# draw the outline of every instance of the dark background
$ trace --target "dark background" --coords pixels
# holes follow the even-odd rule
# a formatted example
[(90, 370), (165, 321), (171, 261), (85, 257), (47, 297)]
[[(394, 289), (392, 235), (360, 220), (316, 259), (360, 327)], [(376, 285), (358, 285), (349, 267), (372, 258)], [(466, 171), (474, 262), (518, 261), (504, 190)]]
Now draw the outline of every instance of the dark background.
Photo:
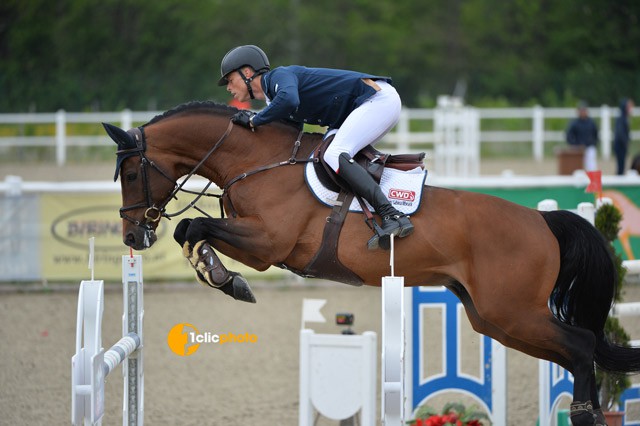
[(397, 0), (389, 1), (301, 0), (239, 1), (215, 0), (6, 0), (0, 3), (0, 112), (53, 111), (62, 108), (71, 111), (108, 111), (129, 108), (136, 110), (162, 110), (190, 100), (230, 100), (223, 88), (216, 87), (220, 60), (229, 49), (240, 44), (258, 44), (268, 53), (272, 66), (294, 64), (351, 69), (392, 76), (406, 107), (431, 107), (440, 93), (462, 95), (467, 103), (478, 106), (510, 106), (540, 104), (544, 106), (574, 106), (580, 98), (594, 105), (617, 105), (621, 96), (640, 97), (640, 2), (633, 0), (537, 0)]

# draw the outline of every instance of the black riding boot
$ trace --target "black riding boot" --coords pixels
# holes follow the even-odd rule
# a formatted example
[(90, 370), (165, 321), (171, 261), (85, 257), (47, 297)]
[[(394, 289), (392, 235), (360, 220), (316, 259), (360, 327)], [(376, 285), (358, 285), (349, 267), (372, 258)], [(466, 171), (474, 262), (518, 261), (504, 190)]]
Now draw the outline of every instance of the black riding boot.
[(390, 248), (390, 239), (391, 235), (395, 235), (401, 238), (409, 235), (413, 232), (414, 228), (407, 216), (393, 207), (383, 193), (379, 186), (367, 172), (358, 164), (353, 161), (345, 152), (339, 155), (339, 177), (343, 179), (348, 183), (355, 194), (363, 198), (373, 207), (375, 211), (382, 219), (382, 223), (380, 227), (376, 227), (376, 234), (368, 241), (367, 245), (370, 250), (381, 248), (387, 250)]

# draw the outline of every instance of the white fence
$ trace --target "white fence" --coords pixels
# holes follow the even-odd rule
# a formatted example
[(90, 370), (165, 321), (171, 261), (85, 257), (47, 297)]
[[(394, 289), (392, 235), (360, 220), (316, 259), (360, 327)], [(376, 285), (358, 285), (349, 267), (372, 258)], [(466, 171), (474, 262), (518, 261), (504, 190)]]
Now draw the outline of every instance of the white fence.
[[(60, 110), (55, 113), (0, 114), (0, 125), (53, 124), (56, 130), (49, 135), (30, 136), (24, 135), (0, 137), (0, 150), (9, 147), (55, 147), (57, 165), (65, 165), (68, 147), (76, 146), (107, 146), (112, 142), (105, 136), (68, 134), (67, 125), (74, 123), (93, 123), (97, 125), (102, 122), (118, 123), (123, 128), (127, 129), (136, 123), (145, 123), (161, 111), (133, 111), (86, 113), (67, 112)], [(479, 123), (479, 144), (512, 142), (519, 143), (532, 143), (532, 156), (540, 162), (544, 157), (544, 148), (546, 143), (560, 143), (564, 141), (564, 130), (547, 130), (546, 121), (552, 119), (562, 119), (568, 121), (576, 116), (576, 110), (572, 108), (545, 108), (537, 106), (529, 108), (468, 108), (478, 113)], [(393, 131), (385, 137), (384, 142), (394, 145), (389, 151), (396, 153), (401, 152), (425, 151), (425, 145), (437, 151), (438, 136), (434, 129), (438, 109), (403, 109), (399, 123)], [(605, 159), (609, 159), (611, 155), (614, 120), (619, 114), (618, 107), (603, 106), (589, 109), (590, 114), (597, 122), (600, 132), (600, 144), (601, 156)], [(482, 130), (491, 120), (525, 120), (528, 124), (523, 125), (522, 130)], [(635, 129), (632, 133), (632, 140), (640, 139), (640, 129)], [(634, 108), (634, 115), (640, 115), (640, 108)], [(410, 130), (417, 127), (429, 130), (419, 131)], [(477, 114), (471, 114), (474, 120)]]

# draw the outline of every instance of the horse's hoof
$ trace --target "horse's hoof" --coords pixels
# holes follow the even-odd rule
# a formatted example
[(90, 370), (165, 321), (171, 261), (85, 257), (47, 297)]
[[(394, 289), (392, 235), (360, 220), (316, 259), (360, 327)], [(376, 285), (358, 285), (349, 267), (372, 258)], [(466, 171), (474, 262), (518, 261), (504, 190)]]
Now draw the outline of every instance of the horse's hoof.
[(196, 278), (199, 283), (206, 287), (216, 288), (217, 289), (228, 295), (236, 300), (252, 303), (256, 303), (256, 299), (246, 279), (236, 272), (231, 272), (227, 281), (221, 285), (213, 285), (198, 271), (196, 271)]
[(232, 287), (232, 293), (231, 295), (234, 299), (250, 303), (256, 303), (256, 300), (248, 283), (246, 279), (241, 275), (236, 273), (232, 273), (233, 275), (232, 281), (226, 285)]
[[(572, 402), (570, 405), (570, 417), (572, 425), (577, 426), (597, 426), (601, 424), (596, 413), (593, 409), (592, 401), (587, 401), (585, 402)], [(606, 421), (603, 425), (606, 426)]]

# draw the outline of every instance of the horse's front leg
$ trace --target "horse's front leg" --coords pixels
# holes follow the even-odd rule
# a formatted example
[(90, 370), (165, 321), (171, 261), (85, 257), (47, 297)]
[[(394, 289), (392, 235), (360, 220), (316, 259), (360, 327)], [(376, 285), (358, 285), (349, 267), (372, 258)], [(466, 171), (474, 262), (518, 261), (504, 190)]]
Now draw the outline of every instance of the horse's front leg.
[(260, 225), (261, 221), (251, 220), (233, 220), (232, 225), (223, 219), (196, 218), (198, 219), (184, 219), (178, 225), (174, 233), (174, 239), (182, 246), (184, 255), (189, 261), (196, 271), (196, 278), (202, 284), (217, 288), (236, 299), (255, 303), (255, 299), (246, 280), (238, 272), (228, 271), (214, 251), (214, 246), (227, 255), (258, 270), (265, 270), (271, 265), (261, 257), (254, 256), (252, 250), (258, 250), (258, 253), (269, 253), (270, 243), (268, 238), (263, 238), (266, 234)]

